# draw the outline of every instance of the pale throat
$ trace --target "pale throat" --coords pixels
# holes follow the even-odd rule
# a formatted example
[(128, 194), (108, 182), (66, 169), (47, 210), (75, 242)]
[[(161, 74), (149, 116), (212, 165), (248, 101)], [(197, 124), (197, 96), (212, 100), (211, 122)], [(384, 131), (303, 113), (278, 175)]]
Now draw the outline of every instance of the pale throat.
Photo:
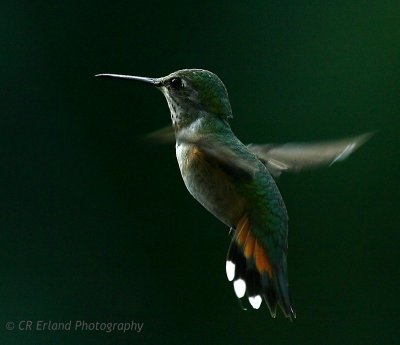
[(178, 129), (188, 126), (199, 117), (200, 113), (197, 108), (196, 110), (190, 103), (178, 102), (171, 97), (165, 92), (165, 97), (167, 101), (171, 116), (171, 120), (174, 127)]

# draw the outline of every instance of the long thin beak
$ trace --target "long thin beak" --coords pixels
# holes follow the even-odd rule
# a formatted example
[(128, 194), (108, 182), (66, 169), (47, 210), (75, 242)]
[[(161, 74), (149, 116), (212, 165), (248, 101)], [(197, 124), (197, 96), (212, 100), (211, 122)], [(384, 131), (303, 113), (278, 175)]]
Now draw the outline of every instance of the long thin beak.
[(95, 77), (114, 78), (132, 80), (133, 80), (145, 83), (150, 84), (154, 86), (161, 86), (161, 81), (157, 78), (151, 78), (135, 76), (126, 75), (112, 74), (99, 74), (95, 75)]

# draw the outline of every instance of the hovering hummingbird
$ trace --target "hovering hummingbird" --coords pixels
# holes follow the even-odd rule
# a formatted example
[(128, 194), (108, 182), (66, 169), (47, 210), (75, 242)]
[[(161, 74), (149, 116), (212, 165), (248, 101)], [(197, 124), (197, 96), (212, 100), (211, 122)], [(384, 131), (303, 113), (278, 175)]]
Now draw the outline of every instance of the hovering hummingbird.
[[(229, 281), (233, 282), (234, 291), (239, 300), (246, 296), (250, 305), (255, 309), (259, 309), (264, 299), (273, 318), (275, 316), (278, 304), (285, 316), (291, 320), (296, 317), (289, 291), (287, 263), (288, 241), (288, 216), (284, 202), (273, 177), (287, 171), (298, 171), (332, 164), (346, 158), (369, 138), (370, 134), (335, 141), (318, 143), (290, 143), (286, 144), (246, 145), (239, 140), (232, 131), (228, 121), (233, 117), (226, 87), (216, 75), (206, 70), (198, 69), (183, 69), (161, 78), (151, 78), (112, 74), (99, 74), (98, 77), (120, 78), (142, 82), (156, 87), (164, 94), (170, 110), (172, 122), (171, 132), (176, 142), (176, 155), (183, 180), (190, 194), (211, 213), (230, 228), (233, 235), (229, 248), (226, 261), (226, 274)], [(169, 130), (161, 130), (154, 135), (169, 140)]]

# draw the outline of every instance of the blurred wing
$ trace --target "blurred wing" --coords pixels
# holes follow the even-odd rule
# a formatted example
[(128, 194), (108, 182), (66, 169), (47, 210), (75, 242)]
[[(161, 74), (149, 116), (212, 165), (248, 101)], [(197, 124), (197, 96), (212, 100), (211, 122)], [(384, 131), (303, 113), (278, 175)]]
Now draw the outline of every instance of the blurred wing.
[(254, 173), (257, 168), (256, 166), (249, 163), (249, 161), (243, 158), (222, 142), (212, 136), (197, 136), (192, 133), (190, 135), (183, 131), (180, 132), (177, 138), (175, 136), (175, 132), (172, 126), (167, 126), (144, 135), (142, 138), (145, 142), (163, 144), (179, 142), (195, 145), (200, 150), (210, 158), (218, 162), (225, 171), (231, 175), (236, 175), (236, 177), (245, 177), (250, 178)]
[[(368, 140), (374, 133), (367, 133), (359, 136), (324, 142), (306, 143), (269, 144), (259, 145), (252, 144), (248, 145), (248, 149), (257, 156), (266, 166), (272, 175), (277, 176), (286, 171), (291, 172), (299, 172), (303, 170), (312, 169), (324, 166), (329, 166), (337, 162), (345, 159)], [(195, 139), (182, 135), (179, 139), (199, 146), (209, 154), (229, 165), (239, 166), (243, 170), (250, 172), (254, 172), (254, 167), (246, 167), (247, 162), (239, 160), (236, 154), (219, 143), (214, 142), (213, 140)], [(152, 132), (144, 136), (143, 139), (148, 142), (169, 143), (175, 142), (175, 133), (172, 126), (167, 126), (158, 130)]]
[(175, 133), (173, 128), (171, 124), (162, 128), (149, 133), (143, 136), (142, 139), (147, 142), (154, 143), (159, 143), (163, 144), (170, 143), (174, 143), (175, 141)]
[(208, 157), (219, 164), (222, 169), (229, 175), (242, 179), (251, 179), (258, 168), (255, 160), (252, 162), (243, 157), (236, 152), (230, 147), (213, 136), (208, 135), (204, 136), (187, 135), (183, 130), (176, 139), (182, 143), (191, 144), (195, 146)]
[(345, 159), (352, 153), (369, 139), (373, 134), (367, 133), (359, 136), (332, 141), (311, 143), (290, 143), (282, 144), (248, 145), (248, 149), (252, 152), (257, 155), (260, 160), (264, 163), (272, 175), (277, 176), (286, 171), (293, 172), (298, 172), (303, 170), (317, 168), (323, 166), (329, 166), (337, 162)]

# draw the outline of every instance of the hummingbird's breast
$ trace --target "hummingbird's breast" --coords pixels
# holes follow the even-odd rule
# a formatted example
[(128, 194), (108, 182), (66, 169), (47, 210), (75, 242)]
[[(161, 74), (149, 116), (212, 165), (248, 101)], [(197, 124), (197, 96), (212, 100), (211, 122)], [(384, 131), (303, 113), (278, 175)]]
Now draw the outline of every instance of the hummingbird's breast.
[(199, 202), (210, 212), (224, 223), (230, 227), (235, 226), (245, 210), (246, 201), (237, 191), (237, 187), (232, 179), (212, 160), (211, 160), (195, 145), (187, 143), (177, 143), (176, 148), (176, 154), (180, 170), (185, 184), (188, 190), (195, 199)]

